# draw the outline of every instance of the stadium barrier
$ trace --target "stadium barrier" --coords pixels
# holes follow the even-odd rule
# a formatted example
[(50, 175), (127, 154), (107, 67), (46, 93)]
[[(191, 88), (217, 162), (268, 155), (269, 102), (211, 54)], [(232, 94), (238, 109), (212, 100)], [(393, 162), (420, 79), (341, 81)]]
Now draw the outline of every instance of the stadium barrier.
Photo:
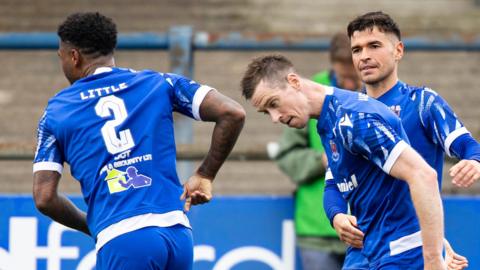
[[(117, 49), (122, 50), (168, 50), (170, 61), (170, 72), (184, 75), (193, 78), (194, 74), (194, 51), (250, 51), (273, 50), (306, 51), (328, 51), (330, 38), (310, 35), (292, 34), (260, 34), (235, 32), (221, 33), (195, 32), (192, 26), (172, 26), (167, 33), (133, 33), (119, 34)], [(480, 51), (480, 36), (467, 36), (455, 35), (441, 39), (436, 39), (424, 37), (408, 37), (403, 40), (408, 51)], [(55, 33), (45, 32), (34, 32), (30, 33), (0, 33), (0, 50), (58, 50), (58, 38)], [(191, 148), (190, 144), (193, 140), (193, 127), (191, 118), (179, 117), (175, 123), (175, 131), (176, 141), (179, 146), (179, 160), (201, 160), (206, 150), (197, 151), (181, 150)], [(0, 143), (0, 160), (31, 160), (33, 156), (34, 145), (20, 145), (13, 143)], [(268, 156), (263, 147), (252, 147), (252, 149), (234, 150), (230, 159), (239, 160), (268, 160)], [(179, 173), (187, 175), (192, 169), (187, 166)], [(182, 144), (186, 145), (182, 149)]]
[[(295, 236), (292, 218), (293, 210), (293, 201), (291, 197), (265, 196), (240, 197), (236, 196), (218, 196), (208, 204), (196, 207), (188, 214), (193, 228), (194, 240), (194, 270), (300, 270), (298, 252), (295, 247)], [(42, 215), (36, 210), (31, 196), (3, 195), (0, 199), (1, 212), (0, 219), (0, 270), (92, 270), (95, 264), (94, 241), (81, 233), (65, 227)], [(456, 251), (470, 259), (470, 269), (480, 269), (480, 217), (477, 212), (480, 207), (480, 197), (446, 197), (444, 201), (446, 221), (446, 236)], [(72, 201), (81, 208), (86, 209), (83, 200), (77, 196), (71, 196)], [(141, 249), (141, 243), (135, 243)]]

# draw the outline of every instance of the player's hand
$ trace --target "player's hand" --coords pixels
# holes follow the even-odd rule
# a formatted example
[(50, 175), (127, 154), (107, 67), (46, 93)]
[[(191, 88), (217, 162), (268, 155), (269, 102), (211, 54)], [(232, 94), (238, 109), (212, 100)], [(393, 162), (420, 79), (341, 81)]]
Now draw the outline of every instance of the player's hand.
[(340, 213), (334, 216), (333, 225), (340, 239), (340, 240), (353, 247), (358, 248), (363, 248), (363, 240), (364, 236), (363, 232), (358, 229), (357, 221), (355, 216)]
[(194, 205), (206, 203), (210, 201), (212, 197), (212, 180), (204, 177), (197, 174), (192, 175), (184, 185), (184, 191), (179, 199), (185, 200), (184, 209), (187, 213), (190, 209), (191, 205)]
[(464, 269), (469, 266), (468, 265), (468, 259), (456, 253), (455, 252), (447, 240), (445, 238), (444, 242), (445, 246), (445, 262), (447, 265), (447, 269), (450, 270), (460, 270)]
[(468, 187), (472, 185), (476, 181), (480, 178), (480, 162), (473, 160), (462, 160), (455, 164), (449, 171), (450, 175), (452, 178), (452, 183), (459, 187)]

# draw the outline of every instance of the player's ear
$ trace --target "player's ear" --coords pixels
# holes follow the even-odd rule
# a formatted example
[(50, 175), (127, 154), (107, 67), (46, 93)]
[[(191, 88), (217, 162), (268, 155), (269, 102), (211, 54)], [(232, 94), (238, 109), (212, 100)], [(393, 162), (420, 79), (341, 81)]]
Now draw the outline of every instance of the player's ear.
[(397, 62), (401, 60), (403, 56), (404, 50), (404, 45), (402, 41), (398, 41), (397, 43), (396, 41), (394, 55), (395, 59)]
[(72, 62), (73, 63), (75, 67), (79, 67), (81, 65), (82, 57), (82, 56), (78, 49), (74, 48), (73, 47), (70, 51), (70, 55)]
[(293, 73), (288, 73), (286, 79), (287, 79), (287, 83), (295, 89), (298, 90), (300, 89), (300, 79), (298, 75), (299, 74)]

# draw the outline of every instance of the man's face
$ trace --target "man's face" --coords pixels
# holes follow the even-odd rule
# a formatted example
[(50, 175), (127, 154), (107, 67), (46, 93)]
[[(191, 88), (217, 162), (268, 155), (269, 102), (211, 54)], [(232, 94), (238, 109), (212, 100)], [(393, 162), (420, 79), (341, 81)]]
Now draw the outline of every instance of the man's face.
[(309, 120), (308, 101), (303, 93), (299, 89), (299, 81), (297, 85), (293, 85), (289, 82), (285, 83), (283, 87), (275, 86), (263, 80), (257, 85), (251, 100), (252, 105), (260, 112), (270, 115), (272, 122), (277, 123), (279, 122), (290, 127), (303, 128)]
[(78, 80), (78, 76), (74, 75), (77, 73), (76, 70), (76, 65), (75, 60), (74, 49), (69, 45), (61, 41), (60, 40), (59, 50), (58, 48), (57, 55), (59, 56), (62, 68), (63, 71), (65, 76), (72, 85), (76, 80)]
[(362, 81), (367, 84), (376, 84), (396, 74), (394, 74), (397, 65), (403, 55), (403, 45), (393, 33), (386, 33), (379, 31), (377, 27), (372, 28), (374, 29), (366, 29), (362, 31), (355, 31), (351, 38), (352, 57), (354, 66)]
[(336, 76), (338, 87), (344, 89), (351, 90), (355, 91), (361, 89), (361, 81), (352, 63), (351, 63), (337, 61), (332, 63), (332, 68)]

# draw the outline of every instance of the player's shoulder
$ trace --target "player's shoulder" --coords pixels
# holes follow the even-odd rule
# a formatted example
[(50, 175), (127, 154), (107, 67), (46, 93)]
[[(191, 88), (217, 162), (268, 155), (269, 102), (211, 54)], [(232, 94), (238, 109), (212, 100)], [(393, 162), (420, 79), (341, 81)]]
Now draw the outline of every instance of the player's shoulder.
[(406, 84), (405, 83), (403, 87), (407, 92), (408, 90), (409, 97), (414, 101), (418, 101), (422, 103), (427, 102), (425, 101), (436, 99), (434, 98), (440, 97), (438, 93), (434, 90), (426, 86), (415, 86)]
[(383, 103), (377, 100), (370, 97), (364, 93), (360, 92), (354, 92), (346, 90), (336, 89), (335, 91), (336, 95), (340, 97), (340, 102), (342, 102), (342, 109), (352, 115), (357, 115), (359, 120), (366, 119), (370, 117), (374, 117), (387, 118), (395, 116)]

